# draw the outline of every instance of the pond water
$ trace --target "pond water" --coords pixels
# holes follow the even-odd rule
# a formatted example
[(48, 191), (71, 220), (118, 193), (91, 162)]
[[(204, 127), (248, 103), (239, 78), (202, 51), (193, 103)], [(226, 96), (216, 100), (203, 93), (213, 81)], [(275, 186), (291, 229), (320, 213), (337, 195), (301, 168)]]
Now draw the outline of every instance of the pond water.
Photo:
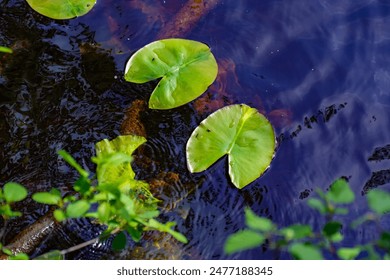
[[(139, 178), (153, 177), (162, 172), (176, 172), (181, 179), (161, 194), (164, 220), (176, 220), (178, 229), (188, 237), (189, 244), (155, 249), (146, 238), (142, 246), (130, 244), (129, 252), (122, 253), (121, 257), (137, 257), (131, 250), (137, 246), (138, 257), (151, 259), (173, 256), (184, 259), (258, 259), (289, 258), (264, 247), (228, 256), (223, 253), (223, 245), (228, 235), (244, 227), (244, 207), (249, 206), (258, 214), (269, 218), (282, 227), (295, 223), (308, 223), (317, 229), (324, 220), (305, 204), (316, 188), (326, 190), (335, 179), (346, 176), (358, 198), (342, 221), (348, 223), (367, 210), (365, 192), (376, 187), (389, 190), (390, 174), (389, 148), (390, 140), (390, 3), (386, 0), (313, 0), (285, 1), (223, 0), (182, 37), (204, 42), (210, 46), (223, 71), (221, 78), (198, 100), (174, 110), (162, 111), (145, 111), (142, 115), (148, 139), (144, 152), (155, 161), (147, 170), (138, 169)], [(94, 153), (94, 143), (104, 138), (112, 139), (118, 135), (126, 108), (136, 99), (147, 100), (152, 87), (132, 85), (123, 81), (125, 63), (136, 50), (156, 39), (186, 1), (174, 0), (101, 0), (88, 15), (72, 20), (57, 22), (34, 13), (24, 1), (0, 0), (0, 45), (12, 46), (14, 55), (0, 55), (0, 185), (12, 180), (22, 183), (32, 192), (47, 190), (54, 186), (66, 193), (77, 176), (57, 154), (58, 149), (67, 149), (86, 169), (94, 169), (89, 159)], [(276, 155), (269, 170), (260, 178), (242, 190), (235, 189), (228, 178), (226, 161), (222, 160), (201, 174), (190, 174), (186, 169), (185, 144), (193, 129), (212, 111), (230, 103), (244, 103), (257, 108), (267, 116), (275, 127), (278, 143)], [(86, 220), (78, 220), (67, 225), (49, 238), (34, 254), (55, 248), (65, 248), (98, 235), (100, 229)], [(27, 201), (18, 206), (27, 215), (6, 226), (7, 239), (45, 213), (47, 208)], [(117, 258), (110, 251), (108, 242), (95, 244), (68, 257), (77, 259)], [(346, 231), (342, 244), (346, 246), (370, 241), (378, 235), (374, 227), (365, 227), (353, 232)], [(372, 158), (375, 148), (384, 148), (382, 156)], [(383, 220), (383, 227), (390, 229), (389, 218)]]

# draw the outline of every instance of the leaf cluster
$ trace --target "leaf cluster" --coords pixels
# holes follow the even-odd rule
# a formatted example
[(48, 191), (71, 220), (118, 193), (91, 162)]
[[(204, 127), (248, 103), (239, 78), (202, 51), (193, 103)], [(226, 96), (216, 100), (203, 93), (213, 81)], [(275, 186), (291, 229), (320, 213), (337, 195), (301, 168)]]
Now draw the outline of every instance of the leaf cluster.
[(53, 189), (48, 192), (35, 193), (32, 197), (36, 202), (58, 206), (54, 213), (54, 217), (61, 222), (68, 219), (85, 217), (94, 219), (99, 223), (107, 226), (102, 238), (113, 234), (119, 233), (114, 241), (115, 249), (125, 248), (126, 242), (126, 236), (124, 232), (128, 233), (134, 241), (140, 241), (143, 231), (154, 230), (170, 233), (181, 242), (187, 242), (186, 238), (181, 234), (173, 230), (174, 222), (161, 223), (155, 219), (159, 216), (158, 201), (150, 192), (147, 182), (135, 179), (135, 174), (131, 166), (132, 152), (147, 140), (142, 137), (130, 135), (116, 137), (113, 141), (103, 140), (96, 144), (96, 157), (91, 159), (96, 165), (96, 176), (91, 176), (88, 171), (82, 168), (71, 155), (64, 151), (58, 152), (68, 164), (78, 171), (79, 177), (73, 187), (75, 193), (62, 198), (60, 193), (57, 189)]
[[(378, 239), (367, 244), (359, 245), (352, 247), (344, 247), (340, 245), (343, 238), (343, 232), (345, 225), (335, 218), (348, 213), (347, 205), (354, 202), (355, 196), (347, 181), (343, 179), (338, 179), (331, 186), (328, 192), (317, 190), (318, 198), (309, 198), (308, 205), (325, 217), (325, 223), (320, 231), (316, 232), (310, 225), (302, 224), (295, 224), (285, 227), (279, 227), (267, 218), (257, 216), (250, 208), (245, 208), (245, 219), (247, 228), (239, 231), (229, 236), (225, 243), (225, 253), (232, 254), (241, 251), (255, 248), (267, 244), (270, 248), (278, 251), (282, 250), (287, 252), (296, 259), (315, 260), (319, 260), (323, 259), (327, 256), (340, 259), (355, 259), (359, 258), (378, 259), (382, 258), (386, 259), (390, 259), (390, 232), (384, 230), (380, 228), (381, 233)], [(355, 220), (350, 226), (352, 230), (364, 223), (373, 222), (379, 226), (381, 216), (390, 211), (390, 193), (380, 190), (371, 190), (367, 196), (368, 205), (371, 211)]]

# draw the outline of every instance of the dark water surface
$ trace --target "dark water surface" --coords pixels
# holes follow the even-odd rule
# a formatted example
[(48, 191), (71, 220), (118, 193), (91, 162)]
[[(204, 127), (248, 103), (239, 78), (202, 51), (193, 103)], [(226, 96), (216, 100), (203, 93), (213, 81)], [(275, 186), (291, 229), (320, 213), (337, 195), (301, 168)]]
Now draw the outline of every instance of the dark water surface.
[[(173, 253), (177, 258), (210, 259), (267, 259), (288, 257), (275, 254), (265, 247), (230, 256), (223, 255), (223, 245), (228, 235), (244, 227), (243, 210), (245, 206), (283, 226), (295, 223), (310, 223), (315, 229), (324, 221), (305, 204), (317, 186), (325, 191), (333, 181), (342, 176), (347, 177), (358, 198), (342, 221), (348, 223), (367, 210), (364, 194), (370, 189), (377, 187), (389, 190), (390, 174), (389, 148), (390, 136), (390, 2), (386, 0), (313, 0), (285, 1), (224, 0), (183, 37), (208, 43), (226, 74), (208, 90), (213, 106), (207, 111), (207, 96), (180, 108), (167, 111), (145, 111), (143, 116), (148, 136), (145, 152), (157, 162), (149, 171), (138, 170), (141, 178), (169, 171), (180, 173), (180, 181), (162, 195), (164, 202), (162, 218), (177, 221), (178, 227), (190, 240), (188, 245), (156, 250), (146, 240), (138, 257), (147, 258), (166, 257)], [(136, 86), (123, 81), (125, 63), (133, 52), (154, 40), (185, 2), (177, 0), (152, 1), (101, 0), (87, 16), (67, 21), (54, 21), (34, 13), (24, 1), (0, 0), (0, 45), (12, 46), (14, 55), (0, 55), (0, 185), (10, 181), (20, 182), (29, 188), (30, 193), (57, 187), (66, 193), (77, 175), (55, 153), (60, 149), (65, 149), (87, 168), (94, 171), (89, 159), (94, 153), (94, 143), (104, 138), (113, 138), (118, 135), (125, 110), (136, 99), (148, 99), (151, 86)], [(185, 155), (186, 141), (199, 122), (214, 110), (228, 103), (245, 103), (257, 108), (267, 116), (274, 126), (278, 137), (278, 150), (270, 168), (266, 174), (242, 190), (238, 190), (229, 182), (225, 161), (220, 161), (204, 173), (192, 175), (186, 170)], [(100, 229), (81, 219), (71, 223), (47, 241), (35, 254), (54, 248), (65, 248), (98, 235)], [(46, 208), (27, 201), (19, 206), (26, 215), (8, 226), (6, 230), (8, 240), (19, 230), (34, 221), (45, 212)], [(118, 257), (110, 252), (107, 243), (95, 245), (68, 257), (87, 259)], [(370, 241), (378, 234), (373, 227), (364, 227), (355, 232), (345, 232), (344, 246)], [(376, 148), (386, 148), (380, 156), (372, 156)], [(390, 219), (383, 219), (383, 227), (390, 229)], [(133, 253), (125, 252), (120, 257), (135, 257)]]

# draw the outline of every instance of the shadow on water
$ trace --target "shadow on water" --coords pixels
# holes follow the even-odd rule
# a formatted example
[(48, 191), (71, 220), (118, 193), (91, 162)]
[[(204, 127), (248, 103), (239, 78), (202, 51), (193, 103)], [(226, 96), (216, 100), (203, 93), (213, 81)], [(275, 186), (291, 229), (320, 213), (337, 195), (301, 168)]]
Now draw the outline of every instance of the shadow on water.
[[(390, 189), (389, 143), (390, 96), (389, 91), (390, 4), (379, 0), (253, 1), (223, 1), (201, 21), (186, 37), (208, 43), (219, 62), (224, 61), (225, 79), (216, 82), (200, 100), (174, 110), (158, 111), (145, 110), (142, 115), (148, 139), (144, 149), (145, 157), (153, 158), (154, 163), (145, 168), (136, 165), (140, 178), (158, 178), (161, 174), (172, 172), (180, 176), (170, 188), (158, 189), (163, 202), (161, 219), (177, 221), (179, 230), (189, 238), (189, 244), (181, 247), (165, 236), (161, 236), (161, 244), (174, 244), (156, 249), (152, 245), (154, 238), (147, 236), (141, 245), (131, 244), (132, 250), (116, 255), (109, 252), (110, 241), (99, 243), (67, 257), (78, 259), (121, 258), (261, 259), (286, 258), (286, 255), (275, 255), (267, 247), (227, 256), (222, 252), (226, 236), (244, 227), (243, 207), (250, 206), (257, 214), (268, 217), (281, 226), (307, 222), (317, 229), (323, 220), (305, 204), (317, 186), (325, 191), (335, 178), (347, 177), (358, 198), (343, 221), (348, 222), (367, 210), (364, 195), (372, 188)], [(77, 175), (55, 154), (60, 149), (65, 149), (87, 168), (93, 171), (94, 166), (89, 163), (94, 143), (104, 138), (113, 138), (118, 135), (125, 110), (136, 99), (147, 100), (151, 85), (138, 86), (123, 82), (123, 71), (126, 61), (132, 53), (155, 38), (168, 19), (173, 16), (185, 1), (106, 1), (99, 3), (89, 15), (65, 22), (49, 20), (31, 11), (24, 1), (0, 1), (0, 44), (14, 47), (14, 55), (0, 55), (0, 184), (15, 180), (27, 186), (31, 193), (56, 186), (66, 193)], [(188, 174), (185, 161), (185, 144), (193, 129), (208, 113), (228, 103), (246, 103), (257, 108), (269, 118), (275, 128), (278, 139), (278, 149), (270, 169), (261, 177), (243, 190), (236, 190), (228, 179), (225, 161), (220, 161), (201, 174)], [(77, 220), (64, 227), (46, 241), (35, 254), (54, 248), (65, 248), (98, 235), (101, 229), (85, 220)], [(27, 215), (7, 226), (7, 239), (42, 215), (47, 209), (28, 200), (18, 206)], [(355, 232), (345, 232), (344, 245), (367, 242), (378, 234), (375, 229), (368, 227)], [(389, 228), (390, 222), (385, 219), (384, 227)]]

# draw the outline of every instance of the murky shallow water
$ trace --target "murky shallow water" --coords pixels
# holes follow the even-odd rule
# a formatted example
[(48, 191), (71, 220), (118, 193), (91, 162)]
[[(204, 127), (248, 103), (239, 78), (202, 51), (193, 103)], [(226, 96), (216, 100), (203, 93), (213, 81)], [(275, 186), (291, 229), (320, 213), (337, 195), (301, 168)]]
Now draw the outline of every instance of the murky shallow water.
[[(389, 92), (390, 78), (390, 2), (376, 0), (222, 1), (184, 37), (208, 43), (220, 64), (227, 67), (226, 79), (219, 86), (213, 85), (209, 91), (216, 107), (223, 105), (218, 97), (222, 96), (230, 102), (247, 104), (257, 108), (267, 115), (275, 127), (279, 142), (276, 157), (267, 173), (243, 190), (236, 190), (227, 178), (226, 162), (220, 161), (203, 174), (191, 175), (185, 168), (185, 144), (193, 129), (210, 111), (199, 113), (194, 109), (204, 109), (204, 103), (198, 101), (174, 110), (160, 112), (146, 111), (144, 115), (148, 139), (145, 151), (158, 162), (147, 171), (138, 171), (141, 178), (169, 171), (180, 173), (182, 179), (165, 194), (165, 206), (174, 210), (164, 212), (163, 218), (178, 221), (178, 230), (188, 236), (190, 243), (176, 251), (179, 258), (210, 259), (255, 259), (284, 258), (264, 248), (229, 256), (224, 255), (222, 248), (227, 236), (243, 226), (243, 207), (250, 206), (257, 213), (270, 218), (281, 226), (301, 222), (309, 223), (315, 227), (321, 224), (321, 218), (306, 205), (306, 200), (317, 186), (324, 190), (336, 179), (342, 176), (348, 177), (358, 199), (344, 221), (348, 222), (367, 210), (363, 194), (368, 188), (378, 187), (389, 190), (390, 160), (369, 160), (375, 149), (390, 144), (390, 96)], [(131, 53), (155, 39), (168, 21), (185, 1), (173, 0), (123, 1), (101, 0), (91, 13), (80, 18), (68, 21), (53, 21), (33, 13), (24, 1), (0, 0), (0, 44), (15, 48), (14, 56), (2, 56), (0, 62), (0, 184), (10, 181), (17, 181), (27, 186), (31, 192), (45, 190), (55, 185), (66, 193), (76, 175), (55, 153), (64, 148), (88, 168), (94, 170), (89, 162), (95, 142), (118, 135), (125, 110), (133, 100), (146, 98), (151, 86), (135, 86), (123, 81), (123, 69)], [(98, 235), (98, 230), (85, 220), (73, 222), (48, 240), (36, 254), (58, 246), (66, 247)], [(7, 227), (8, 237), (35, 220), (48, 209), (34, 204), (26, 203), (19, 206), (27, 215)], [(74, 254), (70, 258), (94, 259), (111, 257), (108, 241)], [(347, 232), (343, 244), (350, 245), (371, 240), (378, 232), (367, 226), (356, 233)], [(167, 257), (160, 249), (139, 254), (141, 258)], [(382, 225), (389, 230), (390, 220), (385, 219)], [(147, 241), (141, 246), (150, 248)]]

